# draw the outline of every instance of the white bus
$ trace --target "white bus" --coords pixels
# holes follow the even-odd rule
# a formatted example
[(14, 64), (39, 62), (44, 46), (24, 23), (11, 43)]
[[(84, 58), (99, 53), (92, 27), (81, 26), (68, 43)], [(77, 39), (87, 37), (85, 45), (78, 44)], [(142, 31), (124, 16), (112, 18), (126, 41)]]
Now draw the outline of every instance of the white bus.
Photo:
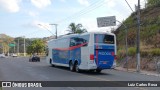
[(79, 71), (81, 70), (93, 70), (97, 72), (101, 72), (101, 70), (106, 69), (111, 69), (113, 66), (114, 60), (115, 62), (117, 52), (116, 39), (115, 35), (112, 33), (104, 33), (100, 32), (96, 33), (90, 32), (92, 33), (77, 34), (69, 35), (56, 39), (52, 40), (48, 42), (48, 47), (47, 62), (53, 66), (55, 65), (58, 66), (62, 66), (69, 67), (71, 71), (81, 72)]

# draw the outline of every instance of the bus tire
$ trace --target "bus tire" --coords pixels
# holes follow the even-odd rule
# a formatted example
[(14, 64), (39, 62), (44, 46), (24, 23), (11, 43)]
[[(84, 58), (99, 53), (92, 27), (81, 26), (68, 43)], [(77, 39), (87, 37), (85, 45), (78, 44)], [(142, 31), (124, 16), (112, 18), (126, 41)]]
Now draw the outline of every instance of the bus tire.
[(102, 70), (100, 69), (96, 69), (96, 70), (97, 73), (101, 73)]
[(74, 66), (72, 62), (73, 61), (70, 61), (69, 66), (70, 71), (74, 72)]
[(75, 62), (75, 71), (79, 73), (80, 73), (80, 70), (78, 66), (78, 62)]

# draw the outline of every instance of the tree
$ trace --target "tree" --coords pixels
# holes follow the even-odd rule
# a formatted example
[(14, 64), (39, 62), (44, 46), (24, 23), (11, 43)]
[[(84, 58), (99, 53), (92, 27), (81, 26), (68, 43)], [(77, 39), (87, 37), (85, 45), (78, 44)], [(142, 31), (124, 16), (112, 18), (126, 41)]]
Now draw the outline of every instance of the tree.
[(38, 53), (43, 53), (44, 51), (45, 45), (44, 41), (40, 39), (37, 39), (32, 41), (31, 46), (30, 44), (27, 48), (27, 52), (28, 54), (35, 53), (40, 54)]
[(3, 48), (0, 49), (1, 51), (0, 50), (1, 53), (5, 53), (9, 52), (9, 47), (10, 49), (9, 45), (14, 39), (11, 37), (5, 34), (0, 34), (0, 46)]
[(75, 33), (73, 34), (78, 33), (81, 34), (79, 33), (83, 33), (87, 32), (87, 30), (83, 28), (82, 24), (78, 24), (76, 25), (75, 23), (72, 23), (68, 26), (69, 30), (66, 30), (70, 32), (68, 33)]
[(155, 6), (156, 4), (156, 6), (160, 5), (160, 0), (147, 0), (148, 4), (147, 2), (148, 6)]

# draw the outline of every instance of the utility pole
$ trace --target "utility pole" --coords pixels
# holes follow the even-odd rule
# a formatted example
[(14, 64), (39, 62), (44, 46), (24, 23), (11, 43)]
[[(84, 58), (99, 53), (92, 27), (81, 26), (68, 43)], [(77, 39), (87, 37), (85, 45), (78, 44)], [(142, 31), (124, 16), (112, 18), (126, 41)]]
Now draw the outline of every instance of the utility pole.
[(3, 42), (2, 45), (3, 54), (5, 54), (5, 52)]
[(137, 72), (140, 72), (140, 0), (138, 0), (138, 4), (137, 17), (138, 21), (137, 19), (138, 23), (137, 36), (137, 46), (136, 50), (137, 54), (137, 67), (136, 65), (137, 69)]
[(48, 24), (50, 25), (54, 25), (55, 27), (56, 32), (55, 30), (56, 38), (57, 40), (57, 25), (59, 24)]
[(19, 37), (18, 39), (17, 49), (17, 53), (19, 57)]
[(15, 52), (15, 40), (14, 42), (14, 54)]
[(9, 45), (8, 50), (8, 57), (10, 54), (10, 47), (8, 42), (8, 47)]
[(25, 48), (25, 35), (24, 38), (24, 56), (26, 56), (25, 51), (26, 53)]
[(57, 24), (55, 24), (56, 32), (56, 40), (57, 38)]

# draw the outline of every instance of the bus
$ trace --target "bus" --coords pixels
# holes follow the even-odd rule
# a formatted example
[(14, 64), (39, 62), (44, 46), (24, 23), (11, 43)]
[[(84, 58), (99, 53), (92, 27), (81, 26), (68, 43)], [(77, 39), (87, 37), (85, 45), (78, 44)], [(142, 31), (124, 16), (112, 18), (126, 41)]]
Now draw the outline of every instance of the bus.
[(104, 69), (111, 69), (116, 59), (117, 49), (116, 42), (116, 38), (115, 34), (111, 33), (101, 32), (89, 32), (91, 33), (77, 34), (67, 35), (57, 39), (50, 40), (47, 45), (47, 62), (53, 66), (60, 66), (69, 67), (70, 70), (73, 71), (79, 72), (83, 70), (90, 70), (95, 71), (99, 73)]

